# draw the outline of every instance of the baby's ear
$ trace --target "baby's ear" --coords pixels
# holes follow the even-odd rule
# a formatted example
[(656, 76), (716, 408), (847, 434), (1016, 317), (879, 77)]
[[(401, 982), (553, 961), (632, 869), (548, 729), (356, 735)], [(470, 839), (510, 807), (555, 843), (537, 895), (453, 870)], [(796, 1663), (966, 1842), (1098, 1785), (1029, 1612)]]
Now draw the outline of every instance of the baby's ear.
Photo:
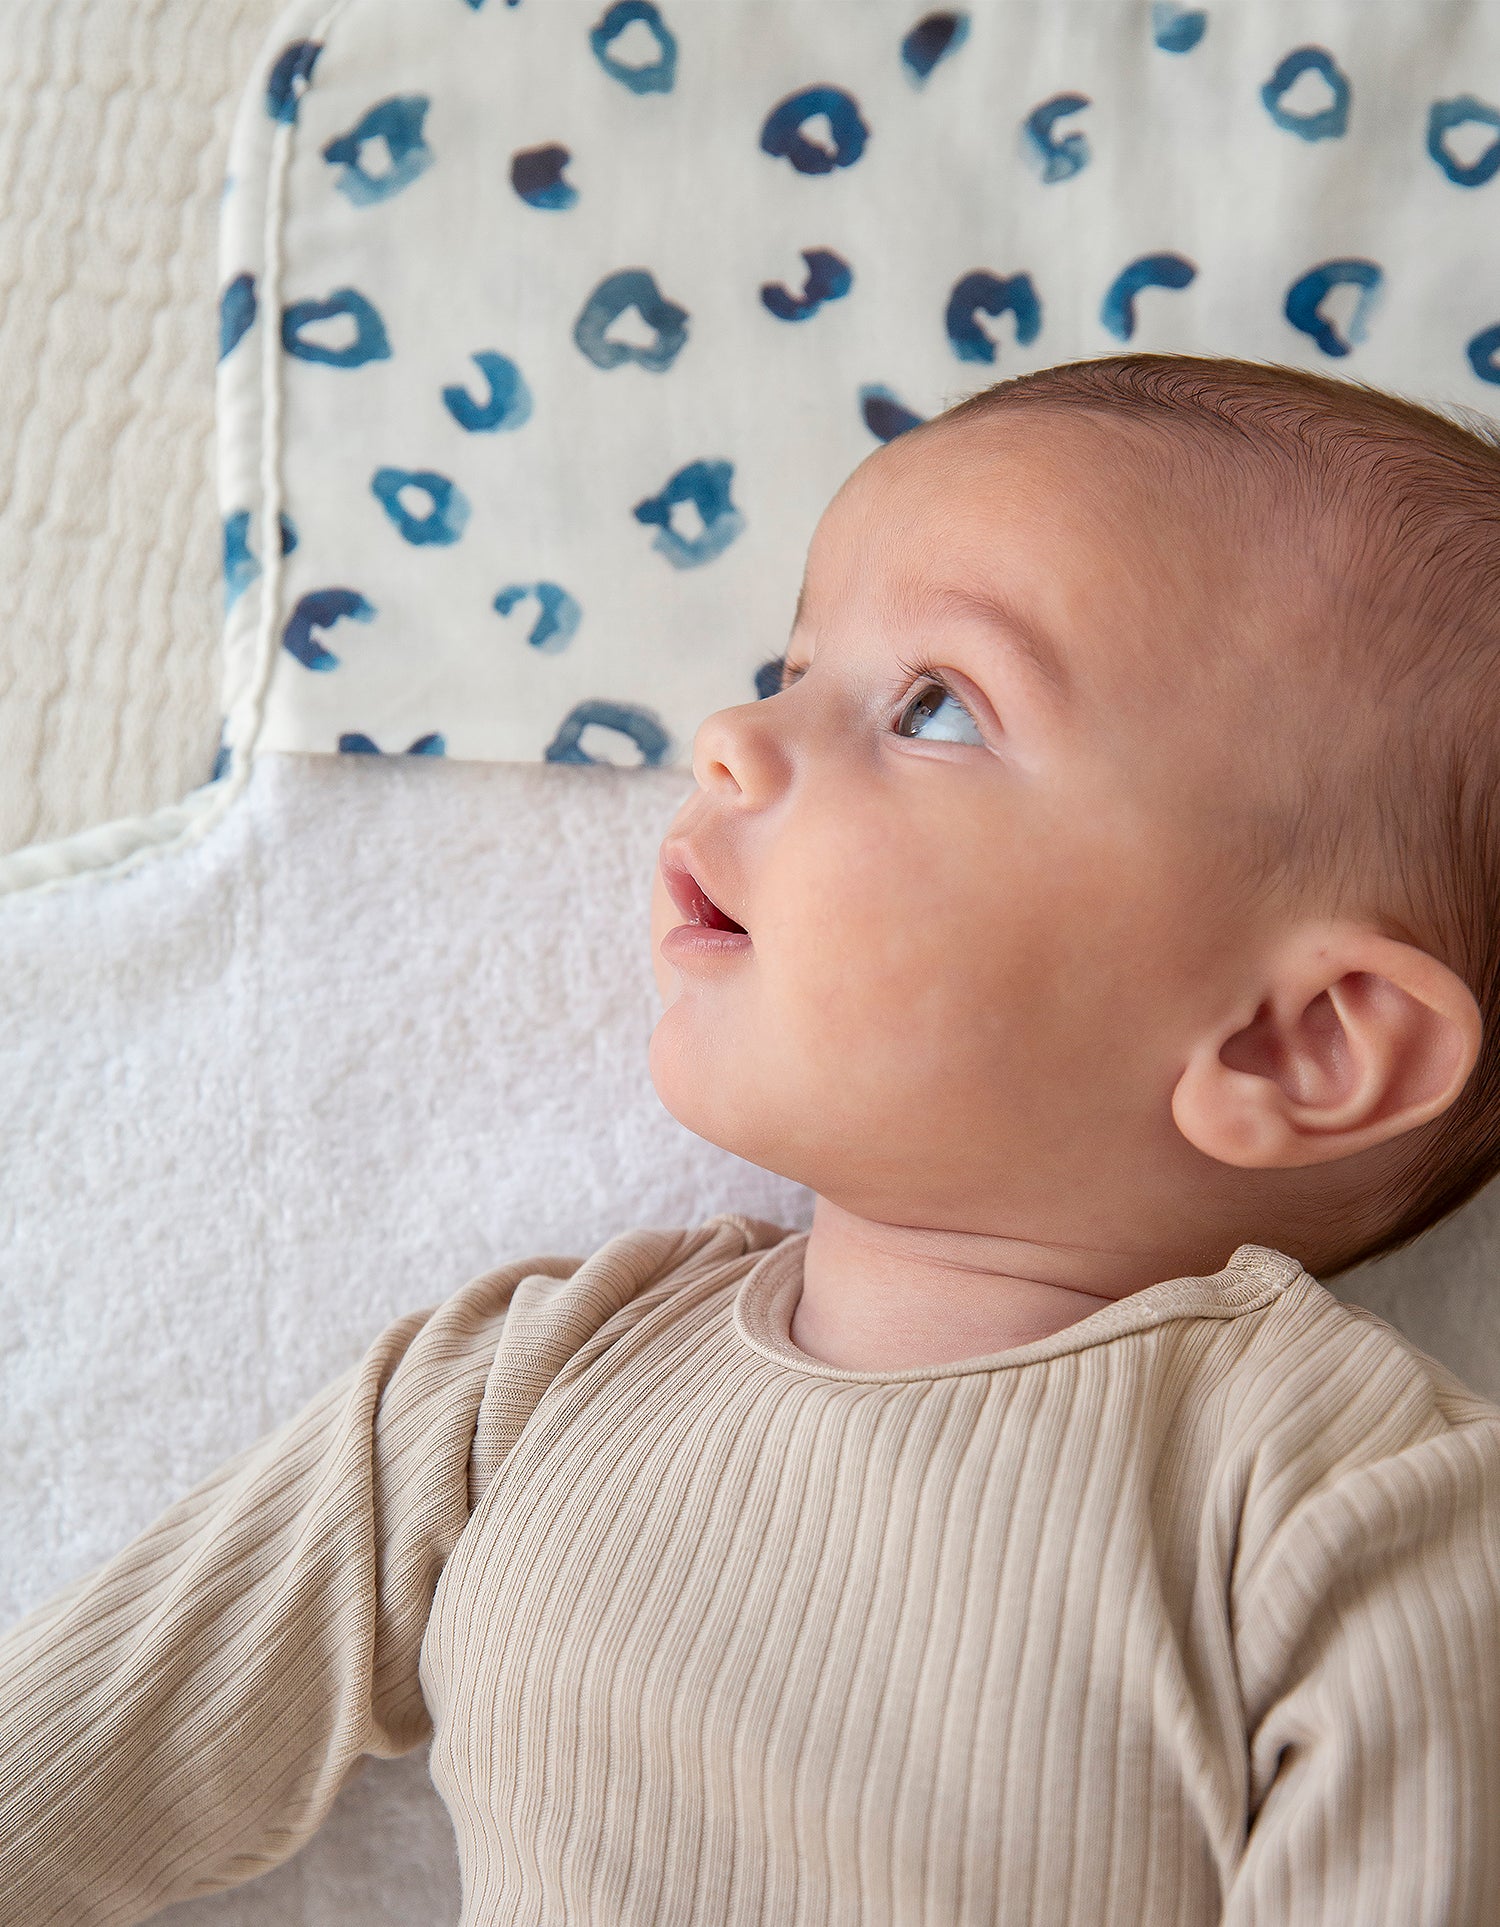
[(1173, 1091), (1172, 1110), (1177, 1127), (1194, 1147), (1226, 1164), (1250, 1168), (1293, 1167), (1333, 1161), (1389, 1141), (1441, 1115), (1459, 1095), (1478, 1058), (1483, 1022), (1476, 998), (1455, 973), (1428, 953), (1354, 922), (1323, 922), (1300, 926), (1269, 960), (1253, 1013), (1201, 1039)]

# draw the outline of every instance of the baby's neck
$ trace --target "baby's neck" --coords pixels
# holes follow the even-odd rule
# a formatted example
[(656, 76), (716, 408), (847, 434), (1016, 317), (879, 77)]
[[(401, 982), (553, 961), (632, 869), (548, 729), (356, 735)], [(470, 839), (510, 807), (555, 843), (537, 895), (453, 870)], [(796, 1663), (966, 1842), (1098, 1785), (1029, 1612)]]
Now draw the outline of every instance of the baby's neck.
[(1116, 1251), (1058, 1250), (992, 1235), (883, 1222), (854, 1215), (819, 1196), (805, 1252), (803, 1283), (790, 1328), (793, 1343), (812, 1358), (850, 1370), (893, 1370), (954, 1362), (1010, 1350), (1055, 1333), (1154, 1280), (1120, 1286), (1116, 1281), (1124, 1254)]

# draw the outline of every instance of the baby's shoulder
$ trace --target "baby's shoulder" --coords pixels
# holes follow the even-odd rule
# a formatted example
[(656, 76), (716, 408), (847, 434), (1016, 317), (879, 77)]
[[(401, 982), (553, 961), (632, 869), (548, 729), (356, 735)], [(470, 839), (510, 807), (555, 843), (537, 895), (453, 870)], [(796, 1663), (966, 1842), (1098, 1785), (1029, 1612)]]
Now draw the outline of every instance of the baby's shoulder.
[(1234, 1464), (1245, 1521), (1256, 1516), (1268, 1524), (1303, 1509), (1320, 1494), (1365, 1492), (1370, 1503), (1415, 1502), (1420, 1489), (1433, 1498), (1459, 1483), (1469, 1488), (1473, 1504), (1500, 1505), (1500, 1407), (1464, 1384), (1456, 1374), (1377, 1313), (1337, 1297), (1303, 1270), (1274, 1299), (1247, 1319), (1203, 1402), (1202, 1417), (1217, 1430), (1222, 1464)]

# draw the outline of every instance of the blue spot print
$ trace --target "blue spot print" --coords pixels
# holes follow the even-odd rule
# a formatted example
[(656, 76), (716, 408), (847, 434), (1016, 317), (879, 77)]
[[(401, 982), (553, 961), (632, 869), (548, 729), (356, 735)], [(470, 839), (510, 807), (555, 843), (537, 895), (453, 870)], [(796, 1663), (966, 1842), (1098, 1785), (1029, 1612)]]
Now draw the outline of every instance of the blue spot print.
[(1068, 132), (1059, 139), (1054, 136), (1054, 124), (1060, 119), (1078, 112), (1091, 104), (1090, 97), (1074, 93), (1066, 93), (1054, 97), (1034, 108), (1023, 123), (1021, 137), (1022, 153), (1039, 174), (1044, 183), (1060, 182), (1078, 174), (1089, 163), (1090, 151), (1086, 135), (1080, 131)]
[(344, 618), (368, 624), (377, 611), (359, 592), (343, 587), (331, 587), (306, 593), (297, 603), (284, 628), (282, 640), (284, 647), (310, 670), (327, 671), (337, 667), (340, 658), (320, 645), (313, 633), (315, 629), (327, 628)]
[(1202, 40), (1207, 24), (1207, 16), (1205, 10), (1183, 8), (1176, 4), (1176, 0), (1155, 0), (1151, 12), (1153, 41), (1158, 49), (1173, 54), (1181, 54), (1192, 50)]
[(969, 15), (961, 12), (937, 12), (925, 16), (908, 32), (901, 44), (901, 59), (908, 78), (914, 86), (920, 86), (942, 59), (959, 50), (967, 39), (970, 27)]
[[(359, 732), (346, 732), (338, 737), (338, 751), (347, 754), (382, 754), (374, 740), (367, 735)], [(445, 740), (441, 733), (433, 732), (415, 739), (404, 754), (417, 755), (443, 756), (446, 750)]]
[[(1429, 113), (1426, 145), (1429, 155), (1451, 182), (1467, 188), (1477, 187), (1490, 181), (1500, 169), (1500, 110), (1468, 94), (1432, 103)], [(1446, 137), (1452, 129), (1466, 125), (1483, 125), (1496, 130), (1496, 135), (1471, 163), (1461, 164), (1446, 146)]]
[(512, 157), (511, 182), (516, 194), (530, 206), (545, 210), (564, 210), (573, 206), (578, 198), (577, 189), (563, 179), (563, 170), (571, 161), (571, 154), (565, 146), (551, 144), (532, 149), (519, 151)]
[[(356, 207), (386, 201), (417, 179), (433, 161), (432, 151), (423, 137), (423, 123), (430, 103), (428, 97), (418, 95), (388, 99), (371, 108), (354, 128), (327, 143), (322, 150), (325, 160), (342, 169), (334, 184)], [(363, 155), (368, 143), (384, 142), (387, 160), (380, 172), (372, 173), (365, 167)]]
[[(389, 359), (391, 351), (384, 324), (376, 308), (353, 288), (340, 288), (323, 301), (308, 300), (288, 306), (283, 312), (281, 331), (284, 350), (298, 358), (341, 368), (353, 368), (374, 360)], [(303, 331), (317, 323), (346, 316), (355, 323), (355, 339), (341, 347), (329, 347), (303, 337)]]
[(1475, 335), (1467, 345), (1466, 352), (1469, 363), (1473, 371), (1481, 380), (1491, 383), (1500, 383), (1500, 335), (1500, 325), (1494, 325)]
[(209, 784), (217, 783), (228, 771), (231, 765), (232, 757), (231, 748), (223, 740), (223, 731), (221, 725), (221, 736), (219, 745), (216, 750), (211, 773), (208, 780)]
[[(590, 32), (590, 47), (603, 70), (638, 95), (670, 92), (675, 81), (677, 42), (651, 0), (618, 0)], [(658, 57), (654, 63), (642, 66), (630, 66), (614, 59), (609, 50), (612, 42), (635, 21), (644, 24), (657, 42)]]
[(322, 45), (313, 41), (296, 41), (284, 48), (272, 68), (268, 79), (266, 93), (266, 110), (272, 120), (287, 124), (296, 123), (301, 97), (309, 85)]
[(785, 657), (777, 656), (760, 665), (756, 670), (754, 676), (754, 686), (757, 700), (762, 700), (779, 693)]
[[(744, 518), (729, 498), (734, 466), (726, 461), (698, 460), (677, 471), (662, 491), (636, 505), (633, 512), (638, 521), (658, 527), (652, 546), (678, 569), (700, 566), (721, 554), (744, 528)], [(672, 527), (671, 514), (674, 506), (690, 502), (701, 517), (702, 530), (695, 538), (685, 538)]]
[[(663, 298), (651, 274), (645, 269), (624, 269), (605, 278), (588, 298), (573, 329), (576, 346), (598, 367), (609, 370), (628, 361), (658, 373), (670, 368), (687, 337), (688, 311)], [(656, 330), (657, 341), (646, 349), (606, 339), (606, 329), (633, 305), (645, 323)]]
[(583, 731), (590, 726), (616, 731), (639, 751), (641, 763), (648, 765), (659, 765), (670, 746), (671, 739), (657, 717), (646, 708), (600, 699), (579, 703), (568, 714), (543, 755), (546, 761), (575, 764), (594, 764), (613, 760), (589, 755), (579, 746)]
[(227, 283), (221, 293), (219, 307), (219, 360), (225, 359), (253, 324), (257, 309), (257, 303), (254, 274), (243, 272)]
[(477, 351), (471, 357), (488, 383), (489, 393), (483, 401), (476, 401), (462, 385), (447, 386), (442, 391), (442, 399), (453, 418), (470, 433), (519, 428), (530, 419), (532, 411), (531, 393), (517, 365), (504, 355), (490, 351)]
[(950, 345), (960, 360), (989, 363), (995, 360), (995, 341), (979, 326), (975, 316), (981, 312), (995, 318), (1008, 311), (1014, 315), (1016, 343), (1025, 346), (1036, 338), (1041, 328), (1041, 306), (1029, 275), (1024, 273), (1010, 277), (999, 277), (986, 271), (975, 271), (961, 278), (954, 286), (946, 309), (945, 324)]
[(1164, 253), (1139, 258), (1131, 263), (1119, 274), (1106, 293), (1101, 308), (1101, 321), (1108, 331), (1122, 341), (1130, 340), (1136, 324), (1135, 297), (1143, 288), (1154, 287), (1179, 290), (1188, 286), (1196, 276), (1195, 265), (1178, 254)]
[[(260, 565), (249, 546), (250, 513), (245, 509), (228, 515), (223, 524), (223, 569), (226, 611), (233, 606), (246, 587), (260, 575)], [(298, 534), (289, 517), (283, 514), (279, 517), (280, 549), (282, 556), (292, 553), (298, 545)]]
[[(1325, 355), (1341, 357), (1365, 339), (1371, 314), (1379, 299), (1383, 278), (1382, 270), (1373, 262), (1360, 259), (1333, 260), (1317, 266), (1292, 285), (1286, 297), (1285, 314), (1291, 325), (1310, 336)], [(1348, 329), (1347, 342), (1319, 311), (1323, 300), (1332, 288), (1343, 285), (1359, 287), (1361, 293)]]
[(922, 422), (924, 418), (903, 404), (891, 390), (882, 384), (865, 384), (859, 391), (862, 417), (868, 429), (882, 442), (888, 442)]
[[(412, 471), (394, 467), (380, 467), (373, 475), (370, 487), (405, 540), (415, 545), (448, 545), (458, 541), (469, 519), (470, 507), (466, 497), (449, 478), (430, 470)], [(401, 498), (408, 489), (427, 495), (429, 505), (425, 514), (416, 516)]]
[[(1346, 131), (1351, 93), (1349, 81), (1329, 52), (1321, 47), (1309, 45), (1292, 50), (1281, 61), (1260, 91), (1266, 110), (1276, 125), (1308, 142), (1343, 136)], [(1293, 113), (1282, 107), (1283, 98), (1303, 75), (1310, 72), (1318, 74), (1328, 85), (1333, 98), (1328, 106), (1316, 112)]]
[(528, 644), (542, 653), (555, 654), (564, 649), (579, 627), (581, 612), (578, 602), (555, 582), (538, 582), (531, 584), (512, 584), (501, 590), (495, 597), (493, 606), (500, 615), (507, 616), (514, 607), (528, 596), (535, 595), (540, 611), (527, 637)]
[(801, 296), (793, 296), (781, 284), (766, 284), (761, 287), (762, 304), (775, 316), (785, 321), (799, 321), (811, 317), (823, 303), (844, 297), (852, 285), (852, 271), (839, 255), (828, 249), (801, 250), (807, 271)]
[[(830, 173), (834, 168), (852, 166), (861, 156), (869, 133), (853, 95), (831, 85), (819, 84), (792, 95), (781, 101), (764, 122), (759, 147), (770, 156), (787, 159), (798, 172), (809, 175)], [(805, 122), (817, 115), (826, 117), (835, 145), (832, 152), (806, 138), (800, 130)]]

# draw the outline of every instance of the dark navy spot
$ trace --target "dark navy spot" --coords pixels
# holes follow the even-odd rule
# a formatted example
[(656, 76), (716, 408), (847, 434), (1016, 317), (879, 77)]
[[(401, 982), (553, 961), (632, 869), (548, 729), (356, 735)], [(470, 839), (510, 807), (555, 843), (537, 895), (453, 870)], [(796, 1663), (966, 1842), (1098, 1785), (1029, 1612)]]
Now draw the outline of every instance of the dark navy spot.
[[(434, 156), (423, 135), (423, 125), (430, 102), (425, 95), (388, 98), (371, 108), (353, 128), (327, 143), (322, 150), (325, 160), (342, 169), (334, 185), (357, 207), (388, 200), (420, 176), (430, 165)], [(383, 143), (386, 159), (378, 172), (371, 172), (364, 164), (364, 148), (373, 143)]]
[(477, 402), (462, 385), (444, 386), (442, 398), (451, 415), (466, 430), (475, 433), (518, 428), (530, 419), (532, 411), (531, 393), (517, 365), (504, 355), (488, 350), (475, 352), (471, 357), (488, 383), (488, 395)]
[[(228, 515), (223, 524), (223, 569), (226, 611), (233, 606), (245, 588), (260, 575), (260, 563), (249, 547), (250, 511), (240, 510)], [(283, 514), (279, 517), (280, 549), (282, 556), (292, 553), (298, 545), (298, 534), (289, 517)]]
[(889, 442), (910, 429), (921, 424), (924, 418), (905, 406), (891, 390), (882, 384), (865, 384), (859, 390), (862, 417), (867, 427), (881, 442)]
[[(729, 498), (734, 466), (726, 461), (697, 460), (678, 470), (660, 493), (637, 504), (632, 512), (640, 522), (658, 526), (652, 546), (678, 569), (700, 566), (720, 555), (742, 531), (745, 519)], [(672, 510), (680, 504), (690, 504), (697, 512), (702, 527), (696, 536), (683, 536), (672, 524)]]
[[(1490, 181), (1500, 169), (1500, 110), (1468, 94), (1433, 103), (1428, 114), (1427, 151), (1449, 180), (1462, 187), (1477, 187)], [(1466, 125), (1481, 125), (1496, 130), (1495, 136), (1471, 162), (1462, 164), (1447, 146), (1446, 138), (1451, 130)]]
[(284, 647), (310, 670), (327, 671), (337, 667), (340, 657), (323, 648), (314, 635), (316, 629), (327, 628), (344, 618), (368, 624), (376, 613), (374, 607), (358, 592), (342, 587), (331, 587), (306, 593), (297, 603), (284, 628), (282, 640)]
[(1196, 276), (1195, 265), (1182, 256), (1170, 252), (1138, 258), (1121, 271), (1106, 293), (1101, 308), (1101, 321), (1108, 331), (1122, 341), (1130, 339), (1136, 324), (1135, 297), (1143, 288), (1154, 287), (1179, 290), (1188, 286)]
[(901, 57), (905, 71), (914, 85), (922, 84), (941, 59), (961, 48), (968, 36), (970, 25), (969, 15), (961, 12), (936, 12), (925, 16), (912, 27), (901, 43)]
[(266, 88), (266, 111), (273, 120), (290, 124), (296, 121), (301, 98), (311, 82), (314, 67), (322, 50), (321, 43), (310, 41), (296, 41), (284, 48), (271, 70)]
[(232, 749), (225, 739), (227, 718), (222, 720), (219, 738), (210, 775), (207, 781), (210, 785), (219, 781), (229, 771), (232, 761)]
[(1158, 49), (1175, 55), (1191, 51), (1201, 40), (1207, 27), (1207, 16), (1205, 10), (1185, 8), (1176, 4), (1176, 0), (1154, 0), (1151, 17), (1154, 43)]
[(257, 303), (254, 274), (243, 272), (227, 283), (221, 293), (219, 305), (219, 360), (229, 354), (253, 324), (257, 309)]
[(578, 198), (577, 189), (563, 179), (563, 169), (571, 162), (571, 154), (565, 146), (551, 144), (532, 149), (518, 151), (512, 158), (511, 181), (516, 194), (531, 207), (547, 210), (564, 210), (574, 205)]
[[(295, 357), (342, 368), (351, 368), (390, 357), (391, 351), (383, 320), (372, 304), (353, 288), (340, 288), (323, 301), (308, 300), (288, 306), (283, 312), (281, 330), (283, 348)], [(354, 338), (341, 347), (330, 347), (306, 338), (305, 331), (314, 325), (346, 316), (355, 323)]]
[[(576, 345), (596, 366), (607, 370), (629, 361), (656, 372), (668, 370), (687, 338), (688, 311), (663, 298), (651, 273), (644, 269), (624, 269), (605, 278), (587, 299), (573, 330)], [(633, 305), (645, 323), (656, 330), (657, 340), (651, 347), (643, 348), (605, 338), (607, 328)]]
[(582, 612), (576, 600), (556, 583), (544, 581), (530, 584), (512, 584), (501, 590), (494, 599), (493, 606), (500, 615), (507, 616), (513, 608), (528, 596), (535, 595), (540, 611), (527, 637), (528, 643), (542, 653), (555, 654), (564, 649), (579, 627)]
[(802, 294), (793, 296), (782, 284), (764, 284), (761, 289), (762, 304), (776, 317), (785, 321), (799, 321), (811, 317), (824, 302), (845, 297), (852, 284), (852, 271), (839, 255), (829, 250), (817, 248), (800, 252), (807, 268)]
[[(346, 732), (338, 737), (338, 749), (341, 753), (368, 754), (382, 754), (374, 740), (367, 735), (359, 732)], [(445, 740), (441, 733), (433, 732), (415, 739), (404, 754), (440, 756), (445, 754), (446, 747)]]
[[(1369, 319), (1379, 298), (1383, 277), (1382, 270), (1373, 261), (1345, 258), (1320, 264), (1294, 283), (1286, 296), (1285, 315), (1293, 326), (1310, 336), (1325, 354), (1341, 358), (1366, 337)], [(1356, 286), (1361, 292), (1344, 340), (1319, 310), (1329, 290), (1342, 285)]]
[[(770, 156), (785, 158), (802, 174), (825, 174), (837, 167), (848, 167), (859, 160), (869, 134), (854, 97), (840, 88), (821, 83), (787, 97), (775, 107), (763, 125), (759, 147)], [(801, 131), (804, 123), (816, 116), (825, 116), (835, 145), (831, 151), (807, 139)]]
[[(431, 470), (412, 471), (394, 467), (380, 467), (373, 475), (370, 488), (405, 540), (415, 545), (449, 545), (458, 541), (469, 519), (470, 506), (466, 497), (451, 479)], [(424, 513), (418, 516), (402, 498), (410, 490), (427, 496), (428, 505)]]
[(639, 752), (639, 761), (646, 765), (659, 765), (670, 747), (671, 739), (657, 717), (646, 708), (602, 699), (580, 702), (568, 713), (554, 738), (546, 747), (543, 758), (549, 762), (580, 764), (612, 763), (613, 758), (588, 755), (579, 745), (585, 729), (591, 727), (616, 731)]
[(1500, 325), (1494, 325), (1475, 335), (1467, 345), (1466, 352), (1471, 368), (1480, 379), (1490, 383), (1500, 383), (1500, 331)]
[(754, 673), (754, 686), (757, 700), (761, 700), (779, 693), (785, 660), (785, 656), (777, 656), (760, 665)]
[[(672, 91), (676, 71), (677, 41), (650, 0), (617, 0), (590, 32), (590, 46), (603, 70), (638, 95)], [(641, 22), (655, 39), (658, 51), (657, 59), (650, 64), (634, 66), (616, 60), (609, 51), (612, 42), (631, 25)]]
[(1060, 138), (1054, 137), (1054, 125), (1061, 118), (1076, 113), (1091, 104), (1090, 97), (1074, 93), (1065, 93), (1045, 101), (1032, 110), (1022, 125), (1022, 152), (1046, 184), (1055, 183), (1076, 175), (1089, 163), (1090, 151), (1086, 135), (1080, 131), (1069, 132)]
[[(1307, 141), (1341, 137), (1346, 133), (1351, 94), (1349, 81), (1331, 54), (1321, 47), (1310, 45), (1292, 50), (1283, 58), (1260, 91), (1264, 105), (1275, 124)], [(1316, 111), (1291, 112), (1281, 102), (1305, 73), (1317, 73), (1332, 93), (1329, 105)]]
[(975, 317), (981, 312), (995, 318), (1008, 311), (1014, 315), (1016, 343), (1025, 346), (1036, 338), (1041, 328), (1041, 306), (1029, 275), (1024, 273), (1010, 277), (999, 277), (986, 271), (975, 271), (961, 278), (954, 286), (946, 309), (945, 322), (949, 343), (961, 360), (990, 363), (995, 360), (995, 342), (979, 325)]

